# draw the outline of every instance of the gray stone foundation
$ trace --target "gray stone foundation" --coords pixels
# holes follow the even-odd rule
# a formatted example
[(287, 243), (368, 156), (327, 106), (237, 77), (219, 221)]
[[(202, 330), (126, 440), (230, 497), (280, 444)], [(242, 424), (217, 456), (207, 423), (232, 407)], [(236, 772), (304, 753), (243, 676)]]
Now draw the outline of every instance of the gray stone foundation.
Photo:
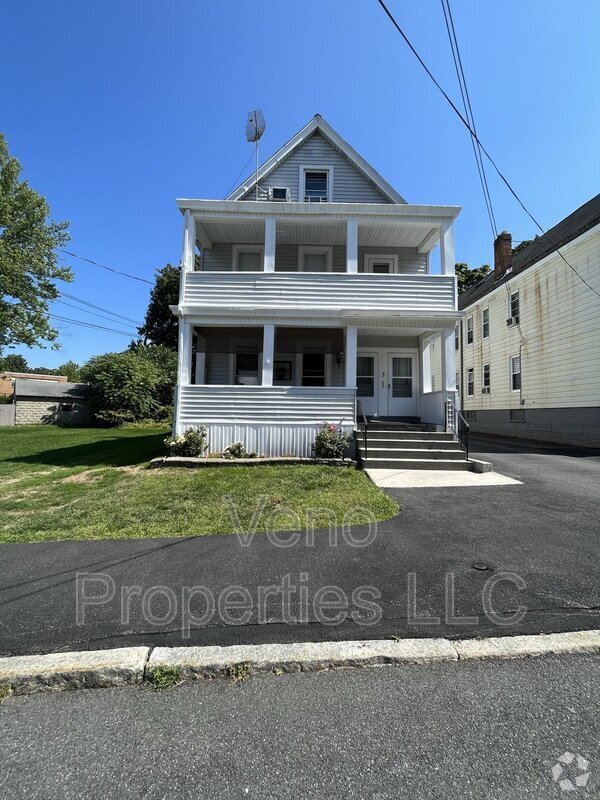
[(487, 433), (495, 435), (586, 447), (600, 447), (600, 407), (570, 408), (540, 408), (523, 407), (514, 409), (467, 411), (465, 415), (473, 433)]

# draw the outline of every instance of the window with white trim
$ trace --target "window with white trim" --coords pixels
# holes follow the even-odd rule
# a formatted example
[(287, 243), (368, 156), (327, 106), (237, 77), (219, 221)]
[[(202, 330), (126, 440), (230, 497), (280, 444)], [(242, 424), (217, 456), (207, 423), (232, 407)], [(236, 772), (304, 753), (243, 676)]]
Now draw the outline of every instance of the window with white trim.
[(234, 270), (239, 271), (263, 271), (264, 265), (264, 247), (257, 245), (234, 245), (233, 252), (233, 262)]
[(468, 368), (466, 371), (467, 396), (474, 397), (474, 368)]
[(484, 393), (489, 393), (491, 384), (490, 383), (490, 365), (490, 363), (483, 364), (482, 371), (482, 388), (484, 391)]
[(520, 307), (519, 290), (515, 290), (510, 292), (509, 304), (509, 318), (514, 319), (518, 324), (520, 317)]
[(459, 350), (460, 343), (460, 339), (459, 328), (457, 325), (455, 328), (454, 340), (455, 344), (455, 351)]
[(466, 333), (467, 345), (473, 344), (473, 317), (471, 316), (466, 319)]
[(490, 330), (489, 325), (489, 307), (487, 307), (482, 310), (482, 338), (488, 338)]
[(312, 272), (327, 272), (332, 270), (332, 262), (333, 248), (324, 246), (301, 246), (299, 249), (299, 265), (301, 271)]
[(330, 198), (330, 170), (327, 168), (303, 168), (303, 178), (302, 182), (304, 202), (313, 203), (327, 202)]
[(514, 356), (510, 358), (510, 381), (511, 391), (520, 391), (521, 387), (521, 361), (520, 356)]
[(392, 274), (398, 272), (398, 255), (387, 255), (365, 254), (364, 261), (364, 271), (368, 273), (379, 274)]

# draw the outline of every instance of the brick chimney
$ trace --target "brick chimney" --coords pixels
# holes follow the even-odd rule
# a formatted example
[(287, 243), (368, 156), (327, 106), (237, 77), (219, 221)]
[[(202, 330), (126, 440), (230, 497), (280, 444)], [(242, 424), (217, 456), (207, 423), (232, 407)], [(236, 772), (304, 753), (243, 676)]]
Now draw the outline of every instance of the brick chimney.
[(494, 275), (498, 280), (507, 270), (512, 270), (512, 237), (509, 232), (504, 231), (499, 234), (494, 242)]

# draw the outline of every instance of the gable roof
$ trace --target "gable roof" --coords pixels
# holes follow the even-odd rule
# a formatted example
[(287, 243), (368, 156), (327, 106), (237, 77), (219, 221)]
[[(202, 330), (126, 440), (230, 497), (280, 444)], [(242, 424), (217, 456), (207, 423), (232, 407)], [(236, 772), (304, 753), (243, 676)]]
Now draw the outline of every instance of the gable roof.
[(537, 237), (525, 248), (513, 257), (512, 271), (496, 280), (493, 270), (482, 280), (459, 296), (458, 306), (461, 310), (469, 306), (530, 267), (600, 223), (600, 194), (598, 194), (542, 235)]
[(33, 380), (18, 378), (15, 381), (14, 394), (16, 398), (22, 397), (43, 398), (55, 398), (65, 400), (83, 398), (87, 397), (90, 389), (89, 384), (81, 383), (57, 382), (45, 380)]
[[(374, 184), (393, 203), (405, 204), (406, 202), (381, 175), (318, 114), (316, 114), (310, 122), (304, 127), (258, 169), (258, 182), (265, 178), (302, 144), (317, 132), (327, 140), (351, 162), (354, 167)], [(256, 173), (241, 184), (224, 199), (228, 200), (239, 200), (253, 187), (256, 180)]]

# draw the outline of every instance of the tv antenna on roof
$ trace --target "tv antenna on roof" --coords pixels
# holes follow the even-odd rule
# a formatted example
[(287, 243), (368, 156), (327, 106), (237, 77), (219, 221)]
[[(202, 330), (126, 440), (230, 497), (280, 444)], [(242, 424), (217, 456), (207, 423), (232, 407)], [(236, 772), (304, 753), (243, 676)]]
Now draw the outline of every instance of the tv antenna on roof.
[(245, 130), (247, 142), (255, 142), (256, 160), (255, 198), (258, 201), (258, 174), (259, 152), (259, 141), (263, 134), (266, 127), (266, 124), (262, 110), (258, 109), (248, 113), (248, 118)]

